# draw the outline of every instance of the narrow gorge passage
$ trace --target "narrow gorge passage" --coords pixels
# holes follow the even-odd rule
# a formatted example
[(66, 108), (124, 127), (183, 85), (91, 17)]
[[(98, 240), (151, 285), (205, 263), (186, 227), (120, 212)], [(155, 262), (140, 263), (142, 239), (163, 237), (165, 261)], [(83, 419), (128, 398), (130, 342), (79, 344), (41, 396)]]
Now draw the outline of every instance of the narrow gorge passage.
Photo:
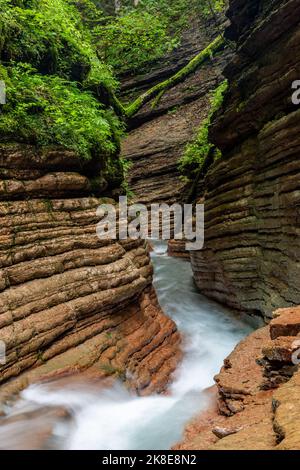
[(82, 379), (75, 380), (66, 378), (50, 383), (32, 385), (23, 392), (20, 399), (8, 410), (7, 423), (0, 427), (0, 441), (2, 449), (102, 449), (106, 450), (165, 449), (169, 448), (181, 438), (185, 425), (193, 416), (206, 407), (209, 397), (200, 392), (213, 384), (213, 377), (219, 370), (224, 358), (244, 336), (252, 330), (251, 326), (239, 319), (229, 311), (199, 294), (194, 286), (190, 263), (182, 259), (168, 257), (166, 253), (166, 243), (156, 242), (152, 257), (155, 271), (154, 282), (160, 303), (166, 313), (176, 322), (183, 337), (184, 357), (175, 374), (174, 380), (166, 394), (137, 397), (129, 393), (120, 381), (111, 387), (103, 389), (95, 383), (88, 384)]
[[(117, 455), (132, 455), (138, 449), (163, 459), (152, 464), (178, 464), (177, 451), (195, 451), (195, 463), (203, 464), (201, 450), (300, 450), (300, 31), (300, 0), (0, 0), (0, 450), (51, 450), (48, 455), (66, 455), (68, 465), (81, 454), (85, 468), (91, 454), (101, 466), (101, 455), (117, 456), (113, 464), (124, 464)], [(98, 452), (58, 452), (54, 450), (94, 450)]]

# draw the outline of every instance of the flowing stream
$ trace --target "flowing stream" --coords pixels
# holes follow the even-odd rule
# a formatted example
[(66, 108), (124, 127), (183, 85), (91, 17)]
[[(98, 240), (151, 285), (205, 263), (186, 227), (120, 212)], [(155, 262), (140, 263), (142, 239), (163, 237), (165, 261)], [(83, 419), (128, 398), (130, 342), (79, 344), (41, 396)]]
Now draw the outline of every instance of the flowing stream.
[[(219, 370), (225, 357), (230, 353), (239, 340), (252, 330), (252, 326), (226, 309), (199, 294), (194, 286), (190, 263), (181, 259), (167, 257), (166, 252), (166, 244), (156, 241), (152, 255), (155, 271), (154, 281), (160, 303), (165, 312), (174, 319), (183, 336), (184, 358), (176, 373), (167, 395), (154, 395), (146, 397), (133, 396), (119, 383), (110, 388), (100, 388), (88, 383), (66, 383), (62, 386), (47, 384), (32, 385), (22, 392), (20, 399), (7, 410), (11, 421), (0, 427), (0, 449), (34, 448), (125, 450), (167, 450), (180, 439), (185, 425), (189, 419), (207, 406), (207, 395), (201, 392), (213, 384), (213, 377)], [(49, 414), (49, 410), (61, 407), (68, 410), (69, 419), (58, 419), (57, 415)], [(47, 432), (49, 424), (51, 431), (47, 439), (42, 438)]]

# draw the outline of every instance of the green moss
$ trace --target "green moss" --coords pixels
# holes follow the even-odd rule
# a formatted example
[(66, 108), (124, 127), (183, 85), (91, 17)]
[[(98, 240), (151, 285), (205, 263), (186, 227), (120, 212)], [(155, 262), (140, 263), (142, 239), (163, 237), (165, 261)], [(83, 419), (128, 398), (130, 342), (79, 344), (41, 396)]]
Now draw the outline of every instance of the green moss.
[(132, 166), (132, 162), (123, 158), (121, 158), (122, 165), (124, 178), (122, 183), (121, 185), (121, 189), (123, 194), (126, 195), (129, 200), (133, 198), (134, 197), (134, 193), (130, 187), (129, 183), (128, 182), (128, 174)]
[(46, 207), (46, 209), (48, 213), (52, 214), (53, 210), (53, 204), (52, 200), (48, 199), (44, 199), (43, 201)]
[(210, 109), (208, 117), (203, 121), (194, 139), (186, 147), (184, 153), (179, 162), (179, 169), (183, 176), (187, 177), (190, 180), (194, 180), (197, 176), (204, 166), (209, 156), (212, 155), (212, 160), (216, 160), (221, 157), (221, 153), (219, 149), (214, 146), (209, 140), (209, 130), (214, 113), (221, 107), (228, 85), (227, 80), (224, 80), (213, 92), (210, 99)]
[(172, 115), (176, 114), (179, 108), (178, 106), (176, 106), (172, 107), (171, 109), (169, 109), (167, 113), (168, 115)]
[(202, 64), (213, 56), (224, 44), (224, 40), (222, 36), (218, 36), (215, 40), (210, 43), (207, 47), (198, 54), (184, 67), (171, 77), (164, 81), (159, 83), (147, 91), (139, 97), (131, 104), (125, 108), (125, 113), (128, 118), (132, 117), (143, 105), (150, 101), (154, 98), (158, 96), (162, 93), (182, 82), (185, 78), (196, 71)]
[(245, 101), (241, 101), (237, 107), (236, 110), (237, 114), (238, 113), (242, 111), (246, 105), (246, 102)]
[(44, 358), (43, 356), (44, 352), (45, 351), (39, 350), (38, 350), (36, 354), (37, 360), (38, 361), (43, 362), (41, 363), (45, 363), (47, 362)]
[(141, 70), (149, 70), (155, 61), (179, 45), (181, 41), (182, 33), (191, 24), (191, 18), (214, 16), (216, 12), (224, 10), (227, 1), (219, 0), (140, 0), (137, 7), (133, 7), (133, 0), (122, 0), (122, 8), (117, 17), (112, 17), (105, 25), (95, 29), (95, 35), (98, 39), (97, 43), (100, 56), (111, 64), (117, 74)]

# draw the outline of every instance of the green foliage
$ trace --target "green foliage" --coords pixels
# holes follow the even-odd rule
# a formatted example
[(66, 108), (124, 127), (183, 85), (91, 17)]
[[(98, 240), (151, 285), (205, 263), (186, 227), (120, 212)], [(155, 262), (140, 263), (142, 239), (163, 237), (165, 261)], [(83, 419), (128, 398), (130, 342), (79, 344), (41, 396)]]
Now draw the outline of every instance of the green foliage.
[(128, 182), (128, 175), (129, 171), (132, 166), (132, 162), (123, 158), (122, 159), (121, 158), (124, 175), (124, 180), (121, 186), (123, 193), (124, 194), (130, 199), (134, 197), (134, 193), (131, 189)]
[(184, 153), (179, 162), (179, 166), (180, 172), (191, 180), (193, 180), (195, 176), (203, 167), (210, 153), (214, 152), (214, 159), (220, 158), (221, 155), (220, 150), (215, 147), (209, 140), (209, 130), (214, 113), (220, 108), (223, 102), (224, 96), (227, 90), (228, 86), (227, 80), (224, 80), (213, 92), (210, 98), (210, 111), (208, 116), (202, 123), (193, 141), (186, 146)]
[(165, 92), (173, 87), (177, 84), (183, 82), (186, 77), (194, 72), (207, 60), (213, 57), (214, 54), (224, 46), (224, 38), (221, 35), (216, 38), (204, 49), (192, 59), (182, 68), (168, 79), (158, 83), (141, 95), (125, 108), (115, 96), (114, 98), (115, 102), (115, 106), (119, 109), (121, 113), (129, 118), (136, 114), (141, 107), (146, 103), (154, 99), (153, 106), (157, 104)]
[(116, 136), (119, 132), (117, 119), (113, 117), (109, 111), (105, 110), (89, 92), (83, 92), (79, 90), (75, 83), (68, 82), (56, 76), (45, 76), (38, 74), (28, 65), (19, 64), (14, 66), (5, 68), (0, 65), (0, 78), (6, 80), (7, 94), (7, 104), (3, 106), (0, 116), (0, 139), (5, 140), (14, 140), (17, 135), (19, 140), (40, 145), (59, 144), (75, 151), (82, 157), (88, 159), (95, 155), (103, 153), (110, 155), (116, 150)]
[(228, 2), (226, 1), (228, 0), (204, 0), (203, 3), (203, 9), (204, 15), (208, 16), (212, 13), (212, 9), (214, 13), (218, 13), (222, 11), (226, 8)]
[[(152, 61), (156, 60), (178, 44), (181, 32), (195, 12), (207, 14), (207, 0), (141, 0), (137, 9), (133, 7), (133, 2), (129, 0), (119, 16), (104, 16), (113, 14), (112, 3), (108, 0), (0, 0), (0, 78), (6, 82), (7, 94), (7, 104), (0, 107), (0, 138), (4, 141), (12, 140), (44, 145), (61, 145), (76, 152), (84, 159), (98, 158), (101, 163), (101, 177), (120, 185), (122, 181), (122, 175), (128, 171), (127, 163), (115, 156), (119, 148), (119, 140), (122, 130), (117, 118), (107, 107), (108, 102), (117, 104), (123, 117), (129, 117), (148, 100), (157, 97), (157, 91), (162, 92), (177, 83), (194, 70), (205, 57), (198, 57), (160, 87), (155, 87), (127, 108), (118, 101), (114, 93), (118, 86), (112, 71), (119, 73), (128, 69), (135, 71)], [(223, 2), (219, 0), (210, 0), (219, 8)], [(123, 186), (124, 191), (129, 191), (128, 187)]]

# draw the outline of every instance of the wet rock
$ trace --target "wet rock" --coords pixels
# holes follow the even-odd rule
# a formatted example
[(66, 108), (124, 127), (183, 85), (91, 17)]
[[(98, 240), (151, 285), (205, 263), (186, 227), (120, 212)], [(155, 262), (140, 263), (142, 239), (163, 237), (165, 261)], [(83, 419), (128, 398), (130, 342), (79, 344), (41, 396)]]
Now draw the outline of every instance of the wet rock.
[(186, 250), (186, 240), (170, 240), (168, 243), (168, 255), (171, 256), (183, 258), (190, 260), (190, 252)]
[[(223, 367), (216, 377), (217, 393), (213, 404), (209, 410), (201, 415), (187, 427), (184, 441), (175, 447), (182, 449), (238, 450), (266, 450), (274, 447), (278, 439), (273, 427), (272, 395), (274, 390), (262, 389), (261, 385), (264, 380), (264, 364), (261, 359), (262, 349), (269, 340), (270, 336), (269, 325), (256, 331), (240, 342), (231, 354), (224, 362), (231, 367)], [(213, 440), (212, 436), (217, 436), (218, 440)]]
[[(217, 392), (209, 409), (198, 417), (188, 425), (183, 442), (177, 445), (177, 449), (243, 450), (296, 449), (300, 449), (300, 424), (299, 413), (300, 373), (297, 365), (291, 363), (290, 343), (298, 337), (279, 337), (274, 340), (270, 340), (271, 323), (251, 334), (239, 343), (234, 350), (224, 362), (224, 366), (216, 377)], [(218, 441), (214, 440), (212, 435), (218, 437)]]
[(6, 363), (0, 366), (0, 400), (41, 379), (90, 370), (99, 377), (111, 375), (127, 380), (126, 371), (130, 372), (130, 386), (140, 392), (146, 393), (164, 390), (180, 356), (179, 335), (174, 323), (164, 315), (158, 303), (152, 284), (152, 269), (147, 244), (141, 240), (100, 240), (96, 234), (96, 226), (99, 220), (96, 214), (97, 207), (104, 202), (114, 203), (113, 199), (91, 196), (91, 185), (84, 168), (73, 153), (52, 149), (38, 150), (32, 145), (0, 145), (0, 165), (6, 172), (0, 181), (0, 339), (6, 344)]
[(238, 413), (244, 409), (245, 403), (249, 402), (257, 393), (263, 380), (263, 368), (254, 360), (261, 356), (261, 349), (264, 342), (269, 340), (269, 327), (265, 327), (251, 334), (244, 340), (239, 343), (234, 350), (224, 362), (225, 364), (215, 379), (219, 392), (219, 402), (220, 412), (229, 416)]
[[(277, 337), (273, 341), (269, 341), (263, 349), (262, 352), (265, 357), (270, 361), (274, 362), (278, 361), (279, 362), (291, 363), (293, 360), (293, 353), (299, 349), (300, 345), (300, 337), (290, 336), (283, 337)], [(270, 325), (270, 331), (272, 335), (272, 325)]]
[[(35, 410), (22, 412), (7, 418), (0, 419), (0, 449), (5, 450), (30, 450), (47, 449), (51, 448), (50, 442), (53, 436), (54, 430), (58, 423), (71, 424), (72, 417), (65, 408), (55, 407), (42, 407)], [(28, 432), (28, 424), (30, 421), (30, 432)]]

